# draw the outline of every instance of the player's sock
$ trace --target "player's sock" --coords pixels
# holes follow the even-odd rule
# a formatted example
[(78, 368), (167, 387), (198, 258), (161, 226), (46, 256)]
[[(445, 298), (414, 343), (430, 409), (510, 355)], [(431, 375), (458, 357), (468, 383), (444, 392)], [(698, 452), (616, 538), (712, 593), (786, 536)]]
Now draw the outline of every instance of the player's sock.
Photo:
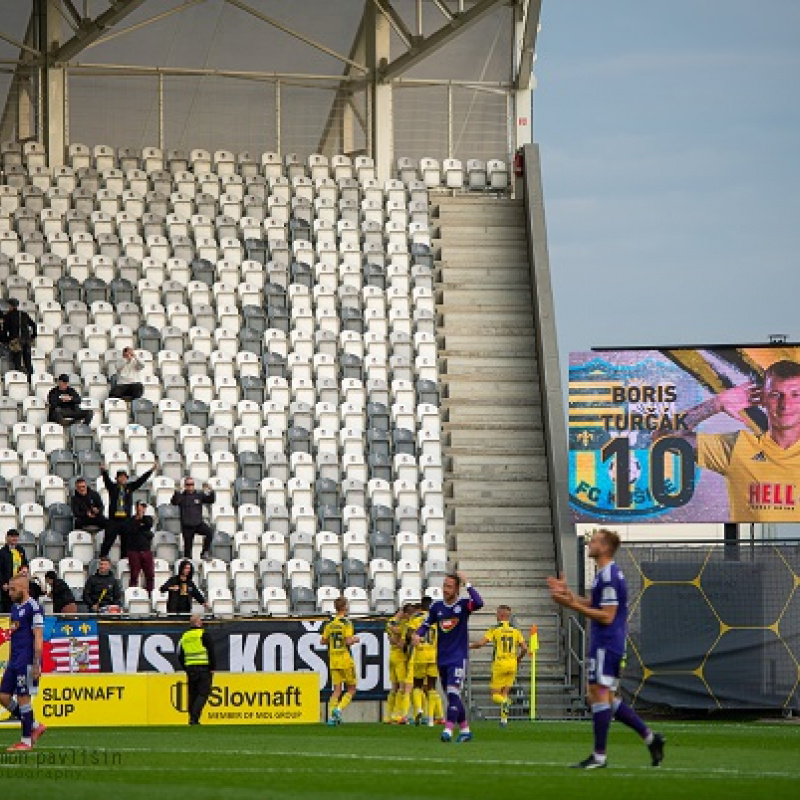
[(348, 693), (344, 693), (339, 701), (338, 706), (339, 711), (343, 711), (352, 701), (352, 696)]
[(26, 744), (31, 744), (31, 735), (33, 727), (33, 710), (31, 704), (30, 703), (19, 707), (20, 714), (22, 725), (22, 741)]
[(411, 696), (410, 692), (404, 691), (399, 692), (399, 701), (397, 704), (397, 709), (399, 713), (399, 717), (404, 719), (408, 717), (410, 709), (411, 700)]
[(447, 721), (451, 726), (451, 727), (465, 719), (465, 714), (463, 704), (460, 695), (456, 692), (448, 691), (447, 696), (448, 700), (447, 715)]
[(429, 720), (440, 718), (437, 714), (437, 706), (441, 706), (441, 702), (437, 690), (430, 690), (427, 695), (427, 716)]
[(651, 744), (653, 740), (653, 734), (644, 722), (634, 711), (631, 707), (624, 703), (621, 699), (618, 698), (613, 701), (611, 708), (613, 713), (614, 719), (629, 727), (639, 734), (646, 744)]
[(612, 711), (609, 703), (596, 703), (592, 705), (592, 714), (594, 737), (594, 755), (600, 762), (605, 760), (606, 749), (609, 729), (612, 719)]
[(18, 704), (16, 700), (13, 696), (8, 706), (6, 707), (10, 715), (18, 720), (21, 720), (21, 716)]
[(420, 688), (414, 688), (412, 694), (414, 714), (415, 718), (424, 713), (424, 691)]
[(394, 712), (395, 700), (397, 692), (392, 689), (387, 696), (386, 707), (384, 718), (384, 721), (389, 721), (393, 716)]
[(434, 704), (435, 712), (433, 716), (434, 719), (442, 720), (445, 715), (443, 703), (442, 698), (438, 691), (432, 690), (434, 697)]

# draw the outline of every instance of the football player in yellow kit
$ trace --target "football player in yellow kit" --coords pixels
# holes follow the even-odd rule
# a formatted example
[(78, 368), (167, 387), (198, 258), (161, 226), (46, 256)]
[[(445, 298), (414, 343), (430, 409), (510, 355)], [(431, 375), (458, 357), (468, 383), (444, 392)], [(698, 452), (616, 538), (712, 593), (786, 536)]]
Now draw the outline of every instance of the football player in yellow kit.
[(500, 706), (500, 724), (502, 728), (507, 725), (510, 706), (508, 700), (509, 691), (515, 682), (519, 663), (528, 651), (523, 635), (518, 629), (510, 624), (511, 608), (505, 604), (497, 607), (497, 624), (487, 631), (483, 640), (470, 645), (470, 649), (477, 649), (489, 644), (494, 645), (494, 655), (492, 665), (491, 686), (492, 700)]
[[(438, 628), (432, 625), (415, 649), (412, 700), (415, 723), (431, 726), (437, 721), (441, 722), (444, 715), (441, 697), (436, 690), (436, 682), (438, 677), (437, 654), (437, 644)], [(427, 595), (419, 605), (416, 613), (409, 622), (409, 630), (413, 633), (426, 620), (432, 601)]]
[(387, 699), (386, 712), (384, 716), (384, 722), (389, 723), (400, 717), (403, 688), (406, 682), (407, 672), (406, 635), (408, 617), (407, 606), (399, 609), (386, 623), (386, 631), (390, 646), (390, 679), (391, 689)]
[(342, 596), (334, 601), (335, 616), (323, 628), (320, 642), (328, 646), (332, 688), (331, 704), (332, 708), (331, 716), (328, 721), (329, 725), (342, 724), (342, 712), (351, 702), (356, 692), (357, 684), (354, 661), (350, 649), (352, 644), (360, 642), (359, 637), (355, 635), (352, 622), (347, 618), (348, 600)]

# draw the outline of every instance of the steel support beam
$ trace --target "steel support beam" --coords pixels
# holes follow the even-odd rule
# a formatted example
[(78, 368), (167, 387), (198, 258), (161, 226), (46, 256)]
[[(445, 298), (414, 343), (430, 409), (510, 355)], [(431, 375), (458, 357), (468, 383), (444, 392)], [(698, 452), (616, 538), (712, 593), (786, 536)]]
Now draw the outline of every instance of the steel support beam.
[(423, 60), (440, 49), (461, 33), (474, 25), (501, 6), (507, 5), (507, 0), (481, 0), (464, 13), (456, 15), (440, 29), (416, 43), (405, 53), (389, 63), (384, 67), (379, 69), (380, 81), (387, 83), (398, 77)]
[[(4, 141), (17, 139), (21, 141), (35, 136), (33, 107), (35, 95), (33, 78), (38, 66), (38, 57), (42, 52), (35, 47), (36, 16), (32, 8), (23, 43), (18, 42), (0, 33), (0, 38), (21, 48), (6, 98), (0, 121), (0, 140)], [(30, 56), (37, 56), (36, 60)]]
[[(354, 152), (355, 133), (354, 124), (356, 118), (352, 106), (348, 101), (352, 93), (352, 68), (348, 65), (345, 70), (331, 106), (320, 141), (317, 152), (324, 153), (332, 153), (337, 134), (341, 132), (342, 152), (348, 155)], [(367, 43), (366, 28), (368, 15), (365, 10), (360, 22), (349, 53), (350, 59), (366, 63), (368, 59), (367, 54)], [(364, 79), (360, 77), (360, 82), (363, 83)]]
[(523, 28), (522, 39), (517, 45), (519, 54), (515, 54), (516, 62), (515, 88), (519, 90), (526, 90), (531, 88), (531, 81), (537, 36), (539, 28), (542, 0), (524, 0), (522, 19)]
[[(107, 31), (138, 8), (146, 0), (112, 0), (110, 7), (95, 18), (82, 20), (80, 26), (75, 35), (58, 48), (51, 56), (51, 63), (66, 63), (88, 46), (96, 41)], [(53, 7), (58, 9), (57, 5)]]
[(284, 25), (275, 19), (253, 8), (240, 0), (226, 0), (227, 3), (236, 7), (257, 18), (288, 35), (358, 70), (363, 73), (369, 72), (364, 65), (356, 62), (349, 58), (303, 34)]
[(207, 0), (187, 0), (183, 4), (148, 18), (138, 23), (108, 34), (86, 46), (86, 49), (99, 45), (104, 44), (114, 39), (130, 33), (173, 15), (184, 11), (206, 1)]
[(402, 18), (391, 4), (389, 0), (373, 0), (374, 4), (387, 19), (399, 37), (404, 43), (406, 47), (411, 47), (415, 37), (409, 29)]

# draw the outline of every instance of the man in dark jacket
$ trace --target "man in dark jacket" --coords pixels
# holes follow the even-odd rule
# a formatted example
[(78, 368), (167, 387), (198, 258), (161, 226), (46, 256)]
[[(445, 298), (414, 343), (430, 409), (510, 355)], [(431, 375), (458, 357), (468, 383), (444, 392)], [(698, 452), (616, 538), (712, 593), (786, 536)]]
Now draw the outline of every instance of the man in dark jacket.
[(191, 561), (185, 559), (179, 563), (178, 574), (171, 577), (160, 587), (160, 591), (168, 593), (167, 606), (167, 612), (171, 614), (187, 614), (191, 613), (192, 600), (204, 604), (206, 608), (210, 607), (205, 598), (193, 581), (193, 566)]
[(146, 509), (146, 503), (139, 501), (136, 505), (136, 513), (132, 519), (128, 535), (128, 555), (130, 570), (129, 588), (138, 586), (140, 572), (144, 572), (146, 589), (151, 596), (154, 589), (154, 560), (151, 545), (154, 536), (153, 527), (153, 517), (144, 513)]
[(98, 569), (96, 573), (88, 578), (83, 590), (83, 601), (91, 611), (99, 612), (110, 606), (121, 604), (122, 595), (120, 584), (111, 571), (111, 563), (109, 558), (101, 556), (99, 560)]
[(71, 503), (74, 519), (75, 528), (81, 530), (104, 530), (108, 522), (103, 513), (104, 509), (102, 498), (98, 492), (90, 488), (84, 478), (80, 477), (75, 482), (75, 493), (72, 498)]
[(48, 593), (53, 603), (53, 609), (54, 613), (64, 613), (68, 614), (77, 612), (77, 605), (72, 590), (66, 582), (58, 576), (54, 569), (45, 573), (45, 580), (49, 589)]
[(48, 409), (48, 422), (64, 425), (70, 425), (76, 422), (82, 422), (89, 425), (93, 417), (93, 410), (81, 408), (81, 398), (77, 391), (69, 385), (69, 376), (61, 373), (58, 377), (56, 386), (49, 391), (47, 401)]
[(203, 618), (195, 613), (190, 619), (191, 628), (183, 634), (178, 647), (178, 659), (187, 675), (189, 725), (200, 725), (200, 716), (211, 692), (213, 673), (216, 668), (215, 650), (209, 632), (203, 628)]
[(157, 461), (155, 466), (132, 481), (128, 481), (128, 473), (124, 470), (117, 470), (116, 479), (113, 483), (104, 464), (101, 468), (101, 476), (109, 495), (109, 501), (108, 522), (106, 526), (104, 538), (100, 552), (100, 556), (107, 556), (118, 535), (120, 536), (120, 549), (121, 557), (127, 557), (128, 543), (128, 534), (133, 513), (132, 502), (133, 493), (146, 483), (157, 467)]
[(27, 312), (19, 310), (19, 301), (15, 298), (8, 299), (9, 309), (3, 316), (2, 323), (2, 340), (9, 350), (11, 358), (12, 369), (18, 371), (25, 371), (30, 383), (33, 372), (31, 351), (37, 335), (37, 329), (36, 324)]
[(180, 510), (181, 529), (184, 547), (184, 558), (192, 558), (192, 547), (195, 534), (200, 534), (204, 537), (201, 558), (206, 559), (210, 558), (212, 531), (208, 524), (203, 520), (203, 505), (213, 504), (215, 500), (215, 492), (205, 485), (203, 493), (195, 491), (195, 480), (188, 476), (184, 481), (184, 490), (180, 492), (175, 492), (171, 500), (171, 504), (178, 506)]
[(11, 610), (11, 601), (8, 590), (10, 580), (17, 575), (22, 567), (29, 563), (24, 550), (19, 544), (19, 532), (15, 529), (9, 529), (6, 534), (6, 543), (0, 550), (0, 612), (8, 614)]

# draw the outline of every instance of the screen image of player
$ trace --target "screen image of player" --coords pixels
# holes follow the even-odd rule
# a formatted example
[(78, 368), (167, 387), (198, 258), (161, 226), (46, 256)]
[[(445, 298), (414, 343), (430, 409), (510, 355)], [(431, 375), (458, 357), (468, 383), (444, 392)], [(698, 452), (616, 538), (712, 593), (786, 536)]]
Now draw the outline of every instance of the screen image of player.
[(800, 522), (800, 347), (787, 346), (597, 351), (570, 354), (569, 381), (570, 503), (573, 521), (631, 523), (662, 522)]

